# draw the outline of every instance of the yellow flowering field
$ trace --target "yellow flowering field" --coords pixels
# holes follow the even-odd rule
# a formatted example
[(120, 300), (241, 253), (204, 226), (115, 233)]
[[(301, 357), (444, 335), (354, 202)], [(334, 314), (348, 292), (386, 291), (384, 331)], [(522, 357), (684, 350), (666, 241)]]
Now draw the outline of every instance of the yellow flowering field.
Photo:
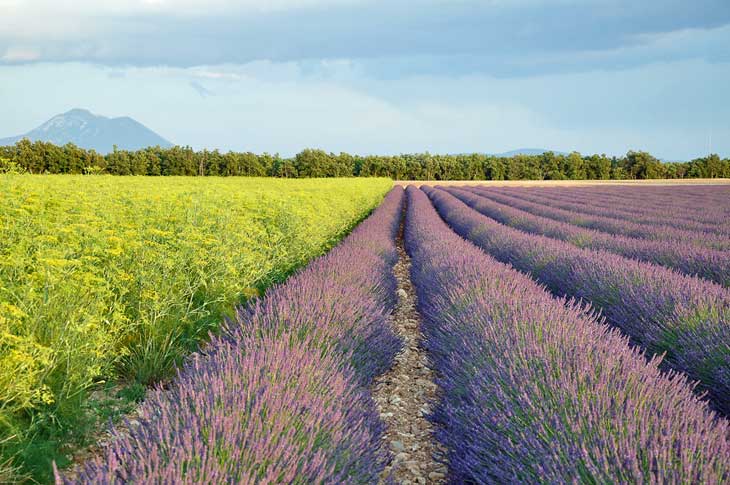
[(138, 382), (147, 385), (170, 376), (180, 359), (216, 328), (236, 303), (254, 296), (328, 248), (378, 204), (392, 183), (385, 179), (309, 179), (74, 176), (0, 175), (0, 450), (0, 469), (11, 454), (22, 455), (24, 442), (73, 434), (81, 408), (92, 390), (105, 381)]

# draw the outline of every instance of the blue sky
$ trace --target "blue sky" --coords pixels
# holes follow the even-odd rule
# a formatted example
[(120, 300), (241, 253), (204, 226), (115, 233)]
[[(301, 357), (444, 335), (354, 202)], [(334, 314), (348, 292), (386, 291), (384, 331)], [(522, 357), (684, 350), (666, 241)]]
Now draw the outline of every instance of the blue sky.
[(667, 159), (689, 159), (713, 151), (730, 157), (730, 3), (726, 0), (512, 0), (155, 0), (107, 1), (0, 0), (0, 137), (24, 133), (60, 112), (79, 106), (107, 116), (131, 116), (176, 143), (209, 148), (278, 152), (288, 156), (306, 147), (363, 153), (504, 151), (519, 147), (540, 147), (622, 155), (629, 149), (644, 149)]

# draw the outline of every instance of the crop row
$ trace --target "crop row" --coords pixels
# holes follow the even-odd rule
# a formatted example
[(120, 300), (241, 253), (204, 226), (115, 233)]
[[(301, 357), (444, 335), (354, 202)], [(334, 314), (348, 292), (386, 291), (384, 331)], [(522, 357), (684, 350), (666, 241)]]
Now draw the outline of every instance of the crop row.
[(621, 200), (637, 202), (648, 200), (656, 203), (658, 208), (667, 205), (693, 210), (701, 210), (701, 206), (696, 205), (700, 203), (727, 203), (727, 199), (730, 188), (725, 185), (710, 185), (696, 186), (690, 185), (674, 185), (666, 186), (656, 185), (634, 186), (607, 186), (583, 188), (577, 187), (577, 192), (594, 193), (598, 195), (609, 195)]
[[(683, 229), (723, 233), (728, 231), (727, 215), (730, 214), (730, 207), (727, 202), (711, 197), (701, 197), (683, 202), (667, 196), (638, 192), (634, 193), (622, 191), (618, 192), (601, 192), (598, 188), (594, 191), (569, 188), (561, 188), (557, 190), (546, 190), (542, 187), (535, 190), (525, 191), (504, 190), (505, 192), (523, 196), (529, 200), (543, 202), (548, 200), (563, 204), (572, 204), (559, 208), (573, 209), (594, 212), (600, 208), (611, 214), (617, 214), (624, 218), (629, 217), (636, 219), (636, 222), (663, 225), (677, 222)], [(695, 188), (698, 194), (704, 194), (705, 187)], [(730, 196), (730, 192), (726, 192), (725, 197)]]
[[(643, 186), (601, 186), (563, 187), (554, 193), (570, 193), (588, 198), (602, 198), (609, 199), (626, 206), (639, 204), (643, 208), (661, 212), (668, 208), (687, 210), (692, 212), (717, 211), (727, 211), (727, 197), (730, 192), (730, 188), (721, 185), (715, 186), (705, 186), (685, 185), (663, 186), (645, 185)], [(548, 194), (553, 192), (547, 187), (538, 187), (535, 193)]]
[[(599, 193), (585, 192), (560, 188), (548, 190), (519, 190), (501, 189), (497, 191), (507, 195), (513, 195), (527, 201), (584, 214), (610, 217), (635, 223), (656, 226), (670, 226), (690, 231), (723, 234), (727, 235), (730, 231), (725, 210), (710, 202), (695, 203), (690, 206), (672, 206), (663, 200), (654, 202), (650, 196), (646, 196), (641, 200), (635, 200), (619, 195), (603, 195)], [(655, 203), (660, 207), (651, 207)]]
[(647, 199), (652, 201), (668, 203), (675, 206), (682, 206), (686, 207), (699, 201), (706, 202), (719, 202), (725, 199), (730, 189), (727, 185), (702, 185), (698, 186), (693, 184), (681, 185), (650, 185), (629, 186), (623, 185), (614, 185), (571, 187), (576, 189), (576, 192), (593, 193), (597, 195), (609, 195), (629, 201), (639, 201)]
[(141, 407), (140, 425), (118, 434), (103, 454), (86, 463), (76, 480), (85, 483), (374, 483), (385, 465), (380, 443), (383, 426), (366, 387), (375, 376), (389, 367), (402, 342), (392, 332), (388, 318), (395, 301), (395, 279), (391, 268), (397, 258), (394, 242), (403, 203), (403, 189), (393, 189), (376, 212), (330, 253), (316, 260), (251, 307), (240, 310), (221, 337), (215, 338), (203, 355), (190, 359), (168, 390), (156, 390)]
[(686, 274), (695, 275), (708, 279), (725, 286), (730, 286), (730, 253), (704, 248), (698, 248), (678, 242), (651, 240), (614, 235), (535, 215), (492, 200), (475, 192), (449, 188), (447, 191), (477, 211), (503, 224), (529, 233), (538, 234), (569, 242), (581, 248), (601, 249), (627, 257), (674, 268)]
[(730, 239), (720, 234), (709, 234), (681, 229), (677, 229), (669, 226), (649, 226), (631, 222), (623, 219), (599, 215), (582, 214), (574, 211), (547, 206), (543, 203), (530, 202), (519, 197), (496, 192), (488, 189), (476, 188), (473, 191), (491, 199), (534, 214), (588, 228), (635, 238), (681, 242), (714, 249), (723, 250), (730, 249)]
[[(441, 378), (442, 397), (433, 417), (441, 425), (438, 437), (447, 448), (453, 483), (721, 483), (730, 477), (728, 422), (718, 418), (694, 394), (684, 375), (659, 371), (657, 357), (648, 361), (617, 330), (608, 328), (582, 305), (554, 298), (530, 278), (498, 262), (450, 230), (420, 190), (409, 187), (405, 245), (412, 258), (412, 278), (418, 294), (419, 309), (423, 315), (426, 346)], [(488, 228), (469, 224), (459, 213), (468, 209), (443, 192), (430, 191), (446, 220), (452, 221), (459, 232), (479, 237)]]
[(570, 191), (598, 197), (611, 197), (618, 201), (623, 201), (627, 204), (646, 201), (656, 209), (660, 210), (665, 207), (681, 208), (693, 211), (701, 211), (702, 207), (698, 203), (720, 204), (720, 207), (710, 207), (709, 210), (728, 210), (727, 204), (723, 207), (723, 201), (727, 203), (727, 197), (730, 189), (727, 185), (707, 186), (697, 186), (691, 185), (659, 186), (652, 185), (642, 186), (602, 186), (570, 187)]
[(586, 300), (602, 311), (610, 323), (620, 328), (631, 338), (650, 352), (666, 353), (666, 364), (702, 382), (717, 408), (727, 413), (730, 407), (730, 292), (722, 286), (666, 268), (626, 258), (604, 251), (596, 251), (579, 248), (571, 244), (542, 236), (528, 234), (501, 224), (475, 211), (449, 193), (439, 189), (425, 188), (440, 215), (458, 234), (470, 240), (497, 259), (530, 274), (556, 294)]

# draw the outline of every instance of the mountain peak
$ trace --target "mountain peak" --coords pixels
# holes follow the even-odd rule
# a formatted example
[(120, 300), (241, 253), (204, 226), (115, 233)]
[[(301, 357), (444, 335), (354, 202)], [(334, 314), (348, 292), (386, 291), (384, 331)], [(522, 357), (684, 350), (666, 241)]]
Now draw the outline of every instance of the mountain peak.
[(56, 116), (57, 117), (61, 117), (81, 119), (87, 120), (102, 119), (109, 119), (103, 116), (99, 116), (94, 114), (90, 111), (86, 109), (79, 108), (75, 108), (63, 113)]
[(63, 114), (63, 115), (70, 116), (78, 116), (93, 117), (97, 117), (92, 112), (86, 109), (80, 108), (74, 108), (64, 113)]
[(32, 141), (40, 140), (50, 142), (59, 145), (73, 143), (82, 148), (93, 149), (101, 153), (110, 153), (115, 145), (120, 149), (135, 150), (151, 146), (171, 147), (171, 143), (132, 118), (128, 117), (111, 118), (93, 114), (89, 109), (75, 108), (53, 117), (38, 127), (21, 136), (0, 139), (0, 146), (13, 144), (26, 137)]
[(552, 152), (558, 155), (567, 155), (567, 153), (562, 151), (550, 150), (542, 148), (519, 148), (506, 152), (496, 154), (496, 156), (503, 157), (510, 157), (518, 155), (541, 155), (547, 152)]

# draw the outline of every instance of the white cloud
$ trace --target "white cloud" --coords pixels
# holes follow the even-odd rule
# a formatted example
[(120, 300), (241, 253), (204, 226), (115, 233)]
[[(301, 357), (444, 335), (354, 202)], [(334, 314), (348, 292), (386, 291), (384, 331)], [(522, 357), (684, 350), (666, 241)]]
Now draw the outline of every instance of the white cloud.
[[(0, 136), (17, 135), (70, 108), (82, 107), (107, 116), (131, 116), (176, 143), (209, 148), (278, 152), (288, 156), (306, 147), (318, 146), (327, 150), (365, 153), (503, 151), (526, 146), (622, 155), (629, 149), (646, 149), (663, 158), (689, 158), (702, 155), (710, 129), (717, 149), (724, 156), (730, 155), (730, 122), (726, 116), (730, 103), (723, 81), (730, 77), (730, 64), (695, 61), (669, 62), (619, 71), (563, 74), (507, 80), (479, 74), (461, 77), (442, 75), (384, 79), (363, 78), (359, 61), (344, 60), (335, 62), (256, 62), (243, 65), (225, 64), (188, 68), (166, 67), (140, 68), (112, 69), (82, 64), (46, 64), (0, 67), (0, 103), (6, 116), (0, 118)], [(196, 82), (214, 96), (198, 96), (191, 87)]]
[[(720, 52), (730, 37), (730, 31), (716, 27), (730, 23), (730, 4), (725, 0), (697, 0), (694, 7), (678, 0), (634, 2), (625, 0), (221, 0), (0, 0), (0, 55), (7, 47), (30, 46), (39, 54), (34, 58), (50, 62), (90, 62), (113, 66), (143, 66), (166, 65), (187, 67), (208, 64), (301, 61), (307, 71), (307, 62), (326, 60), (331, 64), (318, 64), (316, 70), (348, 75), (372, 75), (379, 67), (385, 77), (429, 73), (458, 75), (474, 72), (513, 77), (537, 75), (547, 72), (585, 71), (597, 68), (614, 69), (661, 60), (703, 58), (708, 47), (716, 59), (729, 54)], [(366, 63), (341, 66), (343, 58), (370, 61), (370, 72)]]
[(621, 63), (628, 64), (634, 63), (645, 64), (653, 61), (663, 62), (669, 59), (677, 60), (682, 59), (705, 58), (713, 59), (721, 55), (730, 60), (727, 44), (730, 39), (730, 24), (708, 29), (683, 29), (667, 32), (637, 34), (630, 36), (632, 40), (629, 44), (609, 49), (591, 49), (575, 52), (567, 52), (543, 53), (539, 56), (529, 57), (515, 62), (533, 66), (542, 64), (547, 65), (566, 62), (597, 66), (614, 66)]
[(34, 61), (40, 59), (40, 52), (32, 48), (24, 47), (10, 47), (5, 50), (5, 53), (0, 57), (0, 61), (1, 60), (8, 62), (25, 62)]
[(103, 0), (78, 0), (68, 1), (46, 0), (0, 0), (0, 5), (4, 10), (4, 17), (26, 19), (32, 15), (47, 16), (58, 14), (69, 16), (96, 17), (107, 16), (127, 16), (151, 13), (162, 13), (179, 16), (215, 15), (224, 12), (232, 13), (251, 12), (269, 12), (285, 10), (295, 10), (319, 7), (330, 7), (362, 3), (368, 0)]
[[(373, 0), (73, 0), (69, 1), (49, 0), (0, 0), (0, 42), (4, 39), (21, 39), (50, 42), (64, 40), (86, 42), (90, 39), (101, 37), (113, 32), (128, 32), (134, 40), (136, 29), (152, 19), (199, 19), (207, 17), (224, 17), (264, 14), (280, 12), (353, 5)], [(62, 47), (48, 48), (54, 53)]]

